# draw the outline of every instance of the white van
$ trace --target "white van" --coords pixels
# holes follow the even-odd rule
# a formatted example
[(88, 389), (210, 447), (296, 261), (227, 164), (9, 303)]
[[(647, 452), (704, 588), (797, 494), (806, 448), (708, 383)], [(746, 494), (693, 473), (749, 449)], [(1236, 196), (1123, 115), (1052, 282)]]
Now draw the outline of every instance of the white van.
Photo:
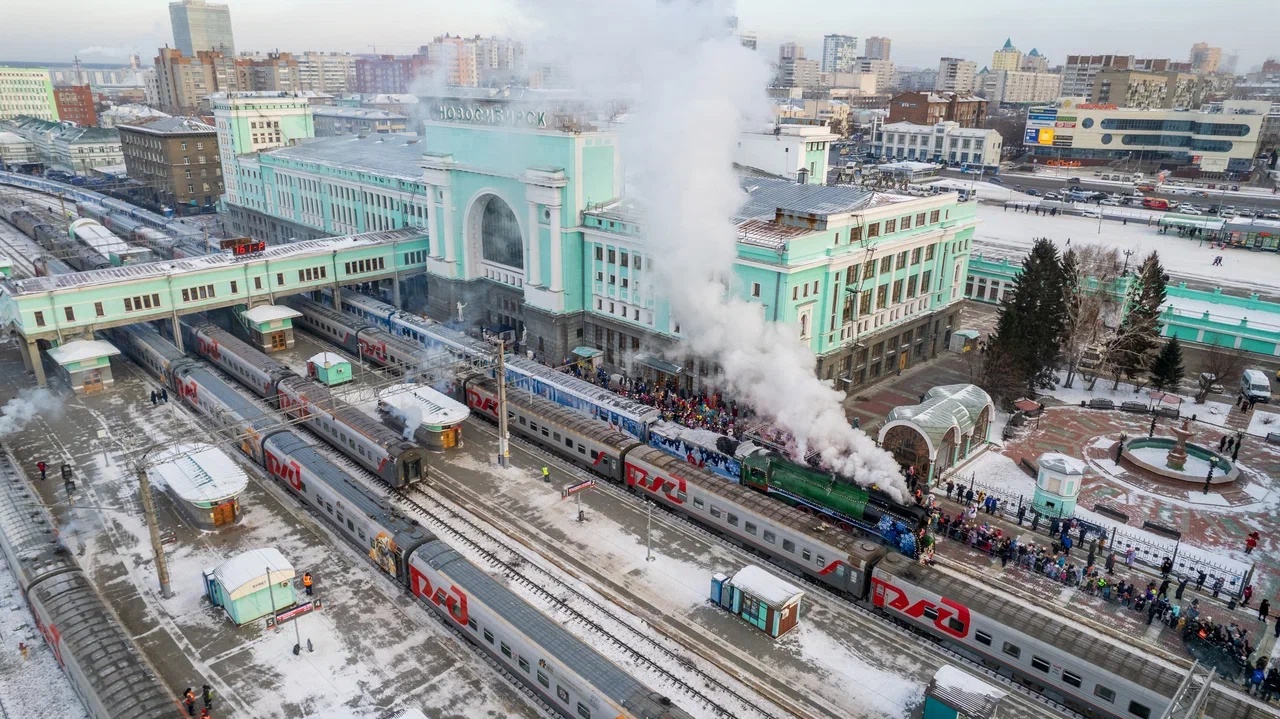
[(1241, 393), (1252, 401), (1265, 403), (1269, 402), (1271, 396), (1269, 379), (1265, 373), (1258, 369), (1247, 369), (1242, 372), (1241, 387)]

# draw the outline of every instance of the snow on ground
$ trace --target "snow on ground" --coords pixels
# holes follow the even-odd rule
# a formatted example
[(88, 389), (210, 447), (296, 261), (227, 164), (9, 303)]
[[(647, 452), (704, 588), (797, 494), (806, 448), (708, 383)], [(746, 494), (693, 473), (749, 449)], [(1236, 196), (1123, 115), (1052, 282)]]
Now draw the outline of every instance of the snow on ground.
[[(1149, 407), (1155, 405), (1148, 393), (1152, 391), (1149, 387), (1137, 391), (1131, 383), (1120, 382), (1117, 388), (1113, 390), (1114, 380), (1108, 377), (1099, 378), (1092, 390), (1088, 389), (1089, 381), (1078, 373), (1071, 388), (1063, 387), (1062, 383), (1065, 373), (1060, 371), (1056, 373), (1058, 385), (1055, 389), (1041, 391), (1043, 395), (1051, 396), (1068, 405), (1077, 406), (1084, 402), (1097, 398), (1109, 399), (1118, 406), (1123, 402), (1141, 402)], [(1179, 407), (1184, 418), (1195, 415), (1197, 420), (1220, 426), (1224, 426), (1232, 404), (1209, 400), (1197, 405), (1192, 394), (1178, 394), (1182, 401)]]
[(1264, 438), (1271, 433), (1280, 434), (1280, 414), (1262, 409), (1265, 405), (1255, 405), (1247, 430), (1248, 434)]
[(959, 484), (965, 485), (971, 477), (987, 486), (1003, 491), (1015, 496), (1019, 495), (1030, 499), (1035, 490), (1035, 480), (1010, 457), (995, 451), (987, 451), (970, 462), (963, 465), (957, 470), (955, 481)]
[[(1135, 267), (1150, 251), (1158, 251), (1164, 269), (1176, 278), (1183, 277), (1222, 287), (1237, 287), (1253, 291), (1257, 288), (1275, 290), (1275, 278), (1280, 275), (1280, 253), (1214, 249), (1210, 243), (1171, 234), (1159, 234), (1155, 227), (1133, 222), (1127, 224), (1073, 216), (1048, 217), (1002, 210), (999, 206), (979, 204), (977, 208), (978, 225), (974, 237), (974, 250), (981, 253), (989, 248), (1027, 252), (1037, 237), (1048, 237), (1062, 252), (1069, 242), (1099, 244), (1132, 251), (1129, 267)], [(1212, 266), (1213, 258), (1222, 255), (1223, 266)]]
[[(49, 646), (36, 628), (29, 606), (19, 590), (16, 579), (7, 562), (0, 561), (0, 651), (0, 717), (31, 719), (85, 719), (87, 715), (65, 674), (58, 664)], [(19, 647), (20, 642), (27, 646), (27, 657), (23, 657)]]

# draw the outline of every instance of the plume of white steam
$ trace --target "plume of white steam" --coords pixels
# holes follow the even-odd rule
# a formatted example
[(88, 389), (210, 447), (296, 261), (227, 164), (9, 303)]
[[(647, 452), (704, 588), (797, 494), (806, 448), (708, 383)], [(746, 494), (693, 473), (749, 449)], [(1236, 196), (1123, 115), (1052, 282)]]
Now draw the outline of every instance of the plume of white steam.
[(20, 431), (35, 418), (42, 415), (49, 419), (58, 416), (62, 410), (62, 403), (53, 392), (45, 388), (28, 388), (20, 391), (19, 395), (0, 407), (0, 438), (6, 437)]
[(725, 389), (795, 436), (798, 452), (818, 451), (825, 466), (865, 485), (875, 484), (901, 500), (907, 493), (895, 460), (862, 432), (850, 426), (840, 403), (845, 395), (815, 376), (815, 359), (790, 325), (766, 321), (760, 306), (726, 293), (725, 284), (733, 279), (737, 231), (730, 218), (746, 199), (732, 167), (737, 138), (746, 120), (767, 118), (768, 64), (743, 46), (726, 28), (727, 7), (699, 0), (614, 0), (605, 4), (587, 0), (537, 0), (523, 6), (547, 44), (562, 67), (568, 68), (578, 90), (601, 100), (625, 96), (630, 112), (619, 137), (629, 183), (625, 191), (643, 207), (642, 228), (662, 291), (692, 352), (723, 367)]

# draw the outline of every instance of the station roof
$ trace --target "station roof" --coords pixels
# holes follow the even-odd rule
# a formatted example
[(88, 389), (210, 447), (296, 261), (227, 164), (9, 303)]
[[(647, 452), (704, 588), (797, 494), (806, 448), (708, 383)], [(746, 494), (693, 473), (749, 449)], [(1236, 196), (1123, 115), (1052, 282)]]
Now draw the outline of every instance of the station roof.
[(265, 323), (273, 321), (300, 317), (302, 313), (290, 307), (280, 305), (264, 304), (242, 311), (241, 316), (246, 320), (253, 323)]
[(747, 565), (736, 573), (730, 582), (743, 591), (763, 601), (771, 607), (780, 607), (803, 598), (804, 592), (792, 584), (776, 577), (760, 567), (753, 565)]
[(960, 711), (962, 715), (976, 719), (985, 719), (995, 715), (996, 706), (1006, 696), (1006, 692), (953, 666), (945, 665), (938, 670), (933, 679), (930, 693), (947, 705)]
[(924, 401), (919, 404), (899, 406), (892, 409), (880, 431), (881, 441), (893, 423), (907, 423), (919, 430), (929, 441), (931, 455), (940, 448), (947, 433), (954, 428), (959, 436), (973, 431), (984, 408), (989, 408), (994, 413), (994, 405), (989, 395), (978, 386), (971, 384), (954, 384), (931, 388), (925, 395)]
[(308, 359), (309, 363), (324, 367), (328, 367), (344, 363), (351, 364), (348, 359), (336, 353), (326, 351), (315, 354)]
[(146, 116), (116, 125), (121, 130), (140, 132), (159, 135), (183, 135), (196, 133), (203, 134), (216, 133), (216, 127), (205, 123), (194, 117)]
[(1040, 468), (1066, 475), (1081, 475), (1085, 473), (1086, 465), (1082, 460), (1060, 453), (1051, 452), (1040, 455), (1036, 462)]
[(58, 347), (50, 348), (46, 353), (58, 364), (64, 367), (72, 363), (112, 356), (121, 354), (121, 351), (109, 342), (100, 340), (73, 340)]
[(745, 204), (737, 210), (733, 218), (737, 224), (755, 219), (773, 220), (778, 209), (822, 215), (838, 214), (860, 210), (871, 206), (875, 193), (864, 189), (846, 186), (800, 184), (794, 181), (755, 177), (741, 179), (740, 183), (748, 195)]
[(425, 149), (419, 138), (402, 135), (373, 134), (363, 138), (354, 135), (320, 138), (263, 153), (262, 158), (284, 159), (318, 164), (345, 170), (353, 169), (418, 182), (423, 179), (422, 156)]
[(165, 483), (171, 491), (187, 502), (215, 504), (237, 496), (247, 488), (247, 476), (243, 469), (222, 450), (208, 444), (190, 443), (178, 445), (165, 450), (153, 458), (158, 462), (150, 471)]
[(439, 425), (453, 425), (461, 422), (469, 416), (470, 410), (467, 406), (423, 384), (406, 384), (393, 386), (379, 391), (379, 403), (393, 408), (407, 421), (416, 414), (418, 424)]
[(298, 242), (269, 247), (262, 253), (241, 258), (227, 252), (179, 260), (167, 260), (94, 270), (63, 275), (7, 280), (0, 287), (4, 292), (16, 296), (37, 294), (54, 290), (79, 288), (99, 284), (129, 281), (153, 277), (161, 277), (236, 265), (263, 259), (272, 260), (291, 256), (316, 254), (328, 256), (332, 252), (381, 243), (407, 240), (423, 235), (423, 230), (416, 228), (392, 230)]
[(322, 116), (377, 120), (408, 120), (407, 116), (380, 109), (327, 106), (316, 106), (312, 111), (314, 116)]
[(265, 588), (269, 583), (274, 584), (292, 581), (296, 573), (291, 563), (276, 548), (263, 548), (244, 552), (226, 561), (213, 570), (213, 575), (226, 591), (232, 601), (241, 599)]

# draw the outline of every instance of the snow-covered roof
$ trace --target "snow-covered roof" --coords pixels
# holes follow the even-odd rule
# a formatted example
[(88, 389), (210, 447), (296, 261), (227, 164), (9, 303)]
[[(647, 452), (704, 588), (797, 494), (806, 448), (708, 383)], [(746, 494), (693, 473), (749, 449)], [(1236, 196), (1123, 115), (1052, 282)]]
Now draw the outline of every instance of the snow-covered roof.
[(327, 367), (343, 363), (350, 364), (350, 361), (344, 357), (335, 353), (325, 351), (312, 356), (308, 360), (309, 363), (323, 367)]
[(962, 715), (979, 719), (993, 716), (997, 705), (1006, 696), (1006, 692), (981, 679), (950, 665), (942, 665), (933, 678), (931, 694), (950, 706), (960, 711)]
[(268, 582), (276, 584), (292, 581), (296, 573), (293, 566), (277, 549), (271, 547), (246, 551), (226, 561), (217, 567), (213, 572), (214, 577), (225, 589), (230, 600), (234, 601), (252, 594), (266, 587)]
[(264, 304), (252, 308), (241, 313), (242, 317), (250, 322), (261, 323), (298, 317), (302, 315), (302, 313), (290, 307), (280, 305)]
[(121, 355), (121, 351), (109, 342), (101, 340), (73, 340), (58, 347), (47, 350), (48, 356), (61, 366), (66, 366), (71, 363), (85, 361), (107, 356)]
[(804, 592), (792, 584), (776, 577), (760, 567), (753, 565), (747, 565), (737, 572), (731, 580), (732, 585), (759, 599), (772, 607), (779, 607), (790, 603), (797, 602), (804, 596)]
[(379, 402), (398, 415), (408, 423), (411, 418), (418, 424), (439, 425), (453, 425), (461, 422), (469, 416), (470, 411), (467, 406), (423, 384), (391, 386), (379, 392)]
[[(971, 384), (956, 384), (935, 387), (926, 392), (924, 401), (917, 405), (908, 405), (896, 407), (890, 411), (878, 435), (882, 442), (888, 430), (895, 426), (906, 424), (913, 426), (926, 437), (931, 457), (941, 446), (948, 432), (954, 429), (956, 433), (955, 441), (960, 442), (960, 437), (973, 431), (984, 409), (988, 411), (988, 419), (994, 414), (994, 406), (990, 396), (978, 386)], [(985, 442), (985, 437), (977, 439)]]
[(1038, 467), (1057, 473), (1069, 475), (1081, 475), (1085, 473), (1086, 465), (1082, 460), (1060, 453), (1051, 452), (1040, 455), (1037, 461)]
[(164, 481), (168, 488), (185, 501), (215, 504), (239, 495), (247, 487), (247, 475), (240, 466), (222, 450), (207, 444), (192, 443), (178, 445), (155, 457), (158, 463), (150, 471)]

